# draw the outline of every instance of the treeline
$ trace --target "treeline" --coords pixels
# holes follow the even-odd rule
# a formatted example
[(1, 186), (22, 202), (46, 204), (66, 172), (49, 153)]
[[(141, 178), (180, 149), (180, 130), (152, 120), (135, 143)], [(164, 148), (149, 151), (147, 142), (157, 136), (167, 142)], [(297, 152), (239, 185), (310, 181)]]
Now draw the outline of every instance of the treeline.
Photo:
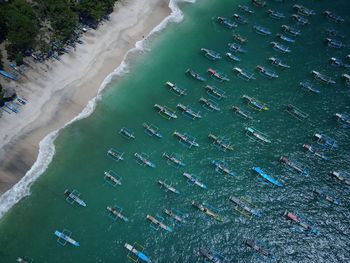
[(0, 1), (0, 42), (6, 39), (8, 43), (6, 47), (10, 60), (15, 60), (19, 63), (27, 50), (38, 50), (47, 51), (50, 44), (54, 41), (65, 41), (71, 38), (79, 22), (94, 27), (98, 22), (112, 11), (114, 5), (117, 0), (36, 0), (32, 1), (20, 0), (14, 0), (6, 2)]

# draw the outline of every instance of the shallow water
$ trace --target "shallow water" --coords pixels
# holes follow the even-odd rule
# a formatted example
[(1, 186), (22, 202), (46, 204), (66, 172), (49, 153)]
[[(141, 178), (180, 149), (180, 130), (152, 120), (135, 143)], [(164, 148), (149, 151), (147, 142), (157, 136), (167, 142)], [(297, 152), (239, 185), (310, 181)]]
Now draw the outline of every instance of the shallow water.
[[(237, 9), (237, 5), (248, 1), (215, 1), (203, 0), (193, 4), (182, 5), (185, 16), (183, 23), (170, 25), (165, 31), (154, 38), (149, 45), (151, 50), (134, 61), (128, 74), (110, 83), (92, 116), (74, 124), (62, 131), (55, 144), (57, 153), (46, 171), (32, 187), (32, 194), (18, 204), (0, 221), (0, 262), (12, 262), (19, 256), (29, 256), (36, 262), (127, 262), (127, 251), (123, 248), (125, 241), (132, 244), (136, 241), (146, 247), (145, 252), (155, 262), (204, 262), (198, 251), (201, 246), (220, 252), (228, 262), (253, 262), (260, 261), (241, 243), (245, 239), (254, 239), (270, 249), (280, 262), (347, 262), (349, 257), (349, 188), (328, 176), (330, 170), (349, 171), (349, 129), (342, 129), (332, 115), (337, 112), (349, 113), (349, 90), (340, 79), (340, 75), (349, 71), (330, 66), (327, 61), (333, 56), (345, 59), (349, 49), (334, 50), (325, 45), (325, 28), (334, 28), (345, 34), (344, 43), (349, 40), (349, 17), (346, 11), (349, 7), (348, 1), (287, 1), (283, 3), (269, 1), (267, 7), (260, 9), (248, 4), (256, 13), (248, 16)], [(282, 24), (295, 25), (289, 17), (293, 12), (293, 3), (302, 3), (318, 12), (306, 27), (298, 26), (302, 32), (294, 44), (285, 43), (293, 50), (291, 54), (281, 54), (273, 50), (269, 43), (277, 40), (274, 35), (279, 32)], [(339, 149), (324, 152), (329, 158), (328, 162), (320, 160), (302, 150), (302, 143), (309, 143), (321, 150), (312, 138), (315, 132), (325, 133), (337, 140)], [(163, 216), (165, 224), (172, 225), (171, 221), (162, 211), (165, 206), (185, 214), (186, 224), (174, 227), (174, 233), (153, 230), (146, 219), (146, 214)], [(179, 103), (200, 109), (203, 119), (191, 120), (177, 111), (178, 119), (169, 121), (159, 116), (152, 107), (156, 103), (174, 108)], [(218, 102), (221, 109), (219, 113), (209, 112), (202, 108), (198, 101), (200, 97), (209, 98), (203, 87), (208, 84), (216, 85), (226, 92), (227, 98)], [(246, 198), (263, 212), (262, 218), (250, 220), (236, 212), (228, 199), (230, 195)], [(306, 219), (322, 233), (316, 237), (307, 236), (282, 216), (286, 209)], [(238, 55), (243, 61), (231, 62), (225, 56), (234, 31), (249, 39), (243, 47), (248, 53)], [(230, 17), (234, 13), (241, 13), (249, 19), (249, 23), (230, 31), (216, 22), (216, 16)], [(221, 224), (207, 217), (190, 205), (192, 200), (209, 203), (227, 220)], [(250, 169), (254, 166), (262, 167), (286, 186), (281, 189), (262, 183)], [(72, 230), (73, 236), (82, 246), (77, 249), (68, 245), (62, 248), (52, 233), (65, 228)], [(310, 176), (305, 177), (287, 169), (278, 162), (282, 154), (308, 168)], [(261, 145), (249, 139), (244, 132), (245, 127), (254, 127), (266, 133), (273, 142), (269, 145)], [(195, 135), (200, 146), (196, 149), (183, 147), (172, 135), (175, 130)], [(234, 151), (225, 153), (213, 146), (208, 138), (209, 133), (223, 136), (233, 143)], [(65, 202), (63, 193), (66, 188), (77, 189), (87, 204), (86, 209)], [(241, 97), (244, 93), (268, 104), (269, 110), (265, 112), (256, 112), (246, 107)], [(237, 177), (228, 177), (217, 173), (210, 164), (211, 159), (223, 160), (237, 173)], [(342, 199), (343, 206), (336, 206), (312, 195), (311, 188), (316, 187)], [(302, 122), (287, 114), (283, 106), (290, 102), (310, 115), (309, 119)], [(130, 222), (112, 221), (105, 210), (108, 205), (121, 207)], [(176, 153), (187, 165), (178, 169), (168, 165), (162, 156), (163, 152)], [(122, 185), (114, 188), (103, 179), (103, 172), (110, 169), (122, 176)], [(145, 152), (156, 165), (154, 169), (139, 166), (134, 159), (134, 152)], [(234, 65), (254, 72), (256, 80), (247, 82), (232, 74)], [(317, 70), (336, 79), (336, 85), (326, 85), (312, 79), (311, 70)], [(163, 85), (167, 81), (174, 82), (187, 89), (188, 96), (178, 98)], [(219, 83), (204, 72), (210, 67), (223, 71), (231, 80), (227, 83)], [(161, 140), (147, 136), (142, 126), (145, 121), (158, 126), (163, 136)], [(182, 172), (194, 173), (208, 186), (208, 190), (189, 185)], [(345, 17), (347, 21), (339, 25), (324, 19), (322, 12), (328, 9)], [(280, 78), (271, 80), (260, 75), (254, 68), (259, 64), (275, 70)], [(220, 52), (224, 58), (217, 61), (209, 60), (199, 53), (202, 46)], [(251, 111), (254, 120), (245, 121), (230, 110), (233, 104)], [(308, 79), (321, 90), (321, 94), (311, 94), (300, 89), (299, 82)], [(117, 163), (106, 156), (106, 151), (112, 147), (124, 152), (125, 160)], [(268, 61), (269, 56), (279, 56), (292, 68), (283, 70), (273, 67)], [(159, 188), (157, 182), (165, 179), (181, 192), (178, 196)], [(184, 73), (189, 67), (208, 77), (205, 83), (198, 82)], [(286, 14), (287, 18), (279, 21), (271, 19), (266, 13), (268, 7)], [(252, 27), (257, 23), (273, 31), (273, 36), (263, 36), (256, 34)], [(135, 132), (136, 140), (129, 141), (117, 133), (124, 126)]]

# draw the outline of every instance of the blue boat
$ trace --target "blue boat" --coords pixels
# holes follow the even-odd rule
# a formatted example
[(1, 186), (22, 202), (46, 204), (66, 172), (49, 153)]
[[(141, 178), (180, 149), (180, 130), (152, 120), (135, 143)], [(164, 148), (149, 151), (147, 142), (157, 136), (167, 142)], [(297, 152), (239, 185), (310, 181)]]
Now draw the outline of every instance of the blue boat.
[(212, 160), (211, 163), (215, 168), (215, 169), (218, 173), (227, 175), (232, 176), (236, 176), (236, 173), (227, 167), (226, 163), (222, 161), (214, 160)]
[(278, 34), (280, 33), (276, 34), (276, 36), (282, 40), (283, 40), (289, 43), (295, 43), (295, 40), (283, 34)]
[(271, 18), (279, 20), (285, 18), (285, 15), (283, 13), (270, 9), (267, 12), (268, 14)]
[(6, 78), (9, 79), (16, 81), (18, 79), (16, 77), (2, 70), (0, 70), (0, 75), (1, 75)]
[(140, 259), (140, 261), (150, 263), (151, 261), (148, 256), (147, 256), (143, 253), (144, 249), (140, 244), (139, 246), (136, 242), (134, 245), (131, 245), (127, 243), (125, 243), (124, 247), (129, 251), (128, 256), (129, 258), (135, 262), (138, 262)]
[(271, 35), (271, 31), (269, 29), (259, 25), (255, 25), (253, 28), (255, 29), (256, 33), (260, 34), (261, 35)]
[(334, 148), (338, 148), (336, 140), (328, 136), (323, 134), (315, 133), (314, 136), (316, 139), (318, 144), (326, 148), (332, 149)]
[(206, 78), (205, 78), (198, 73), (194, 71), (191, 69), (187, 69), (186, 72), (187, 73), (194, 78), (199, 81), (203, 81), (202, 82), (206, 81)]
[(143, 123), (143, 127), (145, 128), (145, 133), (150, 136), (152, 137), (155, 136), (157, 138), (161, 139), (163, 137), (161, 133), (159, 132), (159, 128), (151, 124)]
[(201, 48), (201, 50), (204, 54), (204, 56), (211, 60), (221, 59), (222, 58), (220, 54), (221, 53), (219, 53), (215, 51), (204, 48)]
[(237, 27), (237, 24), (230, 20), (230, 19), (223, 17), (217, 17), (217, 19), (218, 23), (222, 24), (225, 27), (229, 29), (231, 29)]
[(229, 52), (228, 53), (227, 51), (226, 56), (232, 60), (238, 62), (242, 60), (238, 57)]
[(309, 81), (303, 81), (299, 83), (300, 87), (306, 90), (307, 91), (317, 94), (321, 93), (322, 92), (318, 89), (313, 87), (313, 84)]
[(266, 180), (274, 185), (278, 186), (279, 187), (283, 187), (283, 185), (275, 179), (270, 176), (264, 172), (261, 168), (257, 167), (253, 167), (252, 170), (256, 172), (262, 177)]
[(248, 23), (248, 19), (243, 16), (236, 13), (232, 15), (234, 16), (233, 17), (236, 22), (240, 24), (246, 24)]
[(62, 245), (64, 246), (68, 243), (76, 247), (78, 247), (80, 246), (79, 242), (78, 242), (71, 238), (71, 236), (72, 232), (68, 230), (65, 229), (63, 232), (61, 232), (57, 230), (54, 233), (58, 238), (57, 242)]
[(150, 157), (146, 154), (144, 153), (138, 154), (140, 153), (135, 153), (134, 156), (136, 157), (136, 161), (139, 165), (147, 167), (154, 168), (157, 166), (148, 159)]

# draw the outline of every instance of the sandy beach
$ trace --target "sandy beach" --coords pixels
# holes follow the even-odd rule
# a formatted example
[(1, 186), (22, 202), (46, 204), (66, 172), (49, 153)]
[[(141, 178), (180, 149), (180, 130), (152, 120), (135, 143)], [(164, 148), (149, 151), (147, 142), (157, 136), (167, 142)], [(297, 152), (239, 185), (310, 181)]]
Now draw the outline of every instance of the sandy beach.
[(80, 113), (91, 98), (95, 97), (104, 80), (122, 61), (127, 51), (135, 46), (136, 42), (142, 39), (170, 13), (168, 5), (170, 0), (122, 0), (117, 2), (114, 11), (110, 16), (110, 20), (105, 22), (96, 30), (89, 30), (82, 38), (84, 43), (77, 46), (76, 50), (62, 56), (60, 61), (47, 62), (43, 64), (33, 64), (33, 68), (28, 68), (21, 80), (16, 83), (16, 90), (18, 95), (27, 99), (29, 104), (21, 107), (21, 112), (16, 115), (4, 113), (0, 119), (0, 194), (4, 193), (23, 177), (36, 160), (39, 148), (39, 143), (47, 134), (62, 127)]

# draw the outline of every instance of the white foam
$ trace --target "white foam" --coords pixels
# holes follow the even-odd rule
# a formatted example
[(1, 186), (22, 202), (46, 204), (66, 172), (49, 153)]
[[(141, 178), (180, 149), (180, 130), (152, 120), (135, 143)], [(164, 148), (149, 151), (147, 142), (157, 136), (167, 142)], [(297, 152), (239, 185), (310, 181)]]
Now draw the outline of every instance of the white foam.
[(22, 179), (0, 197), (0, 218), (13, 206), (26, 196), (30, 195), (30, 187), (36, 180), (48, 167), (52, 160), (55, 153), (55, 149), (54, 142), (60, 131), (76, 121), (86, 118), (92, 114), (96, 107), (97, 101), (101, 99), (101, 93), (114, 77), (122, 76), (129, 72), (129, 66), (127, 62), (127, 59), (130, 53), (139, 52), (145, 52), (149, 51), (146, 45), (146, 41), (155, 34), (165, 29), (170, 22), (178, 23), (183, 20), (183, 14), (181, 10), (178, 6), (178, 2), (184, 2), (195, 3), (196, 0), (170, 0), (169, 7), (171, 10), (171, 14), (167, 17), (150, 32), (143, 40), (136, 42), (135, 47), (129, 50), (125, 55), (120, 65), (111, 73), (105, 78), (98, 91), (97, 96), (90, 100), (80, 114), (67, 123), (61, 128), (48, 134), (45, 138), (40, 141), (39, 146), (39, 153), (35, 162), (31, 168)]

